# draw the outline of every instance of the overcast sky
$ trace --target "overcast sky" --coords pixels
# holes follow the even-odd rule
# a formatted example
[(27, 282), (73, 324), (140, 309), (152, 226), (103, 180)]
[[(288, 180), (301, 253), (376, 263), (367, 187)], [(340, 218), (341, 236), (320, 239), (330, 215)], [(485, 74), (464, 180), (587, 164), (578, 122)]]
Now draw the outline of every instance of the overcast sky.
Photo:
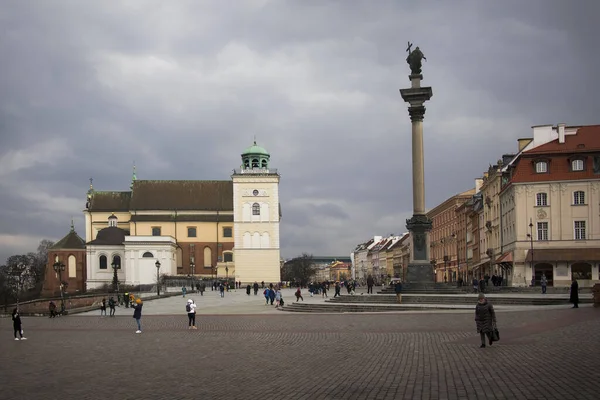
[(0, 263), (10, 255), (34, 250), (42, 238), (58, 240), (68, 232), (72, 216), (79, 233), (84, 234), (83, 209), (90, 176), (97, 190), (128, 190), (134, 159), (141, 179), (230, 179), (231, 170), (241, 165), (240, 153), (255, 139), (271, 152), (271, 165), (281, 172), (280, 194), (283, 213), (281, 228), (282, 256), (288, 258), (303, 253), (347, 256), (357, 244), (373, 236), (405, 232), (405, 219), (412, 215), (410, 119), (397, 89), (409, 87), (405, 48), (409, 40), (421, 48), (428, 60), (423, 65), (424, 85), (433, 86), (433, 98), (427, 104), (424, 127), (427, 208), (431, 208), (456, 193), (472, 188), (476, 179), (503, 154), (516, 151), (516, 138), (530, 136), (532, 125), (564, 123), (575, 125), (598, 123), (599, 66), (599, 1), (507, 0), (496, 2), (474, 1), (324, 0), (104, 1), (2, 0), (0, 8)]

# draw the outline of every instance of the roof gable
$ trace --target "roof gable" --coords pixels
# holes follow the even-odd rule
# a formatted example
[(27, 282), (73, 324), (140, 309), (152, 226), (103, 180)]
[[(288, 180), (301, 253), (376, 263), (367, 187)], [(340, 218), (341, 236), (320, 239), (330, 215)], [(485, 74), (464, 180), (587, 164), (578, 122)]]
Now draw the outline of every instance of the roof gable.
[(564, 139), (564, 143), (559, 143), (559, 138), (524, 152), (524, 154), (568, 153), (583, 152), (596, 151), (600, 150), (600, 125), (591, 125), (578, 128), (576, 134), (565, 135)]
[(52, 246), (49, 248), (53, 250), (72, 249), (85, 249), (85, 240), (78, 235), (73, 229), (68, 234)]

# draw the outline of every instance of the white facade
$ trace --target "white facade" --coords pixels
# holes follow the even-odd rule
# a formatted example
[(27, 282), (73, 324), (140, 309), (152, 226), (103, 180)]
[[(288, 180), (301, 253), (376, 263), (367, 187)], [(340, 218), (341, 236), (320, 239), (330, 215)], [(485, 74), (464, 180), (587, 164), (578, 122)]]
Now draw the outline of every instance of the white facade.
[[(160, 262), (159, 274), (176, 275), (176, 244), (175, 239), (169, 236), (126, 236), (123, 245), (87, 245), (87, 289), (99, 288), (105, 284), (112, 284), (114, 273), (112, 264), (117, 256), (121, 267), (116, 271), (120, 284), (139, 285), (156, 284), (157, 274), (156, 261)], [(106, 268), (101, 268), (101, 257), (106, 257)]]
[(234, 254), (236, 279), (243, 282), (263, 281), (273, 283), (280, 281), (280, 232), (279, 225), (280, 221), (279, 206), (279, 175), (275, 172), (265, 169), (243, 169), (232, 175), (234, 198)]

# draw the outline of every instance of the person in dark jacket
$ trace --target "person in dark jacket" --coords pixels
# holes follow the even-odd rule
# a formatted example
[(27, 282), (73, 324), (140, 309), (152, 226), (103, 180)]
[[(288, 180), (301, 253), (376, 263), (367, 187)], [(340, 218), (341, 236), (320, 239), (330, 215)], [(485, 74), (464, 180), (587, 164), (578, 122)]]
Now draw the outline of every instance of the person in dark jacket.
[(256, 282), (255, 281), (253, 285), (254, 295), (257, 295), (259, 287), (258, 283)]
[(475, 312), (475, 319), (477, 331), (480, 335), (481, 341), (481, 348), (486, 348), (485, 337), (487, 336), (491, 346), (493, 342), (492, 337), (492, 333), (496, 324), (496, 316), (492, 305), (487, 300), (484, 294), (480, 293), (478, 297), (478, 301)]
[(579, 298), (578, 293), (579, 289), (578, 288), (578, 283), (575, 278), (572, 278), (572, 282), (570, 292), (570, 302), (574, 304), (572, 308), (578, 308)]
[(394, 288), (397, 299), (398, 304), (400, 304), (402, 300), (402, 293), (401, 295), (402, 289), (402, 282), (398, 280), (398, 281), (395, 282), (395, 284)]
[(368, 294), (372, 294), (373, 292), (374, 280), (372, 276), (370, 275), (368, 275), (367, 280), (367, 292)]
[(116, 304), (114, 298), (111, 296), (109, 299), (108, 303), (110, 310), (110, 317), (115, 316), (115, 308)]
[(250, 296), (252, 288), (250, 284), (248, 284), (246, 288), (246, 292), (248, 296), (249, 294)]
[(138, 329), (137, 329), (136, 333), (138, 334), (142, 333), (141, 327), (141, 323), (142, 309), (143, 305), (142, 301), (139, 297), (132, 305), (134, 309), (134, 311), (133, 318), (136, 320)]
[(19, 312), (18, 313), (18, 308), (15, 308), (12, 313), (12, 317), (14, 332), (14, 340), (19, 340), (19, 336), (18, 338), (17, 335), (20, 335), (20, 340), (26, 340), (26, 339), (23, 335), (22, 324)]

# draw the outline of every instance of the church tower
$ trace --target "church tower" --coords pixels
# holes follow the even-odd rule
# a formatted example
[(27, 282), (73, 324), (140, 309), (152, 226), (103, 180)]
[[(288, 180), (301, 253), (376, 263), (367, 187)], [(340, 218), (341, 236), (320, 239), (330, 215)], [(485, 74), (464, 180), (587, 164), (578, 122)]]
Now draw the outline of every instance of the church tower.
[(278, 188), (280, 177), (276, 169), (269, 168), (270, 154), (263, 148), (255, 143), (242, 153), (242, 164), (240, 169), (235, 169), (232, 178), (233, 182), (234, 224), (234, 258), (236, 279), (244, 284), (256, 282), (275, 283), (280, 281), (280, 254), (279, 223), (281, 219)]

